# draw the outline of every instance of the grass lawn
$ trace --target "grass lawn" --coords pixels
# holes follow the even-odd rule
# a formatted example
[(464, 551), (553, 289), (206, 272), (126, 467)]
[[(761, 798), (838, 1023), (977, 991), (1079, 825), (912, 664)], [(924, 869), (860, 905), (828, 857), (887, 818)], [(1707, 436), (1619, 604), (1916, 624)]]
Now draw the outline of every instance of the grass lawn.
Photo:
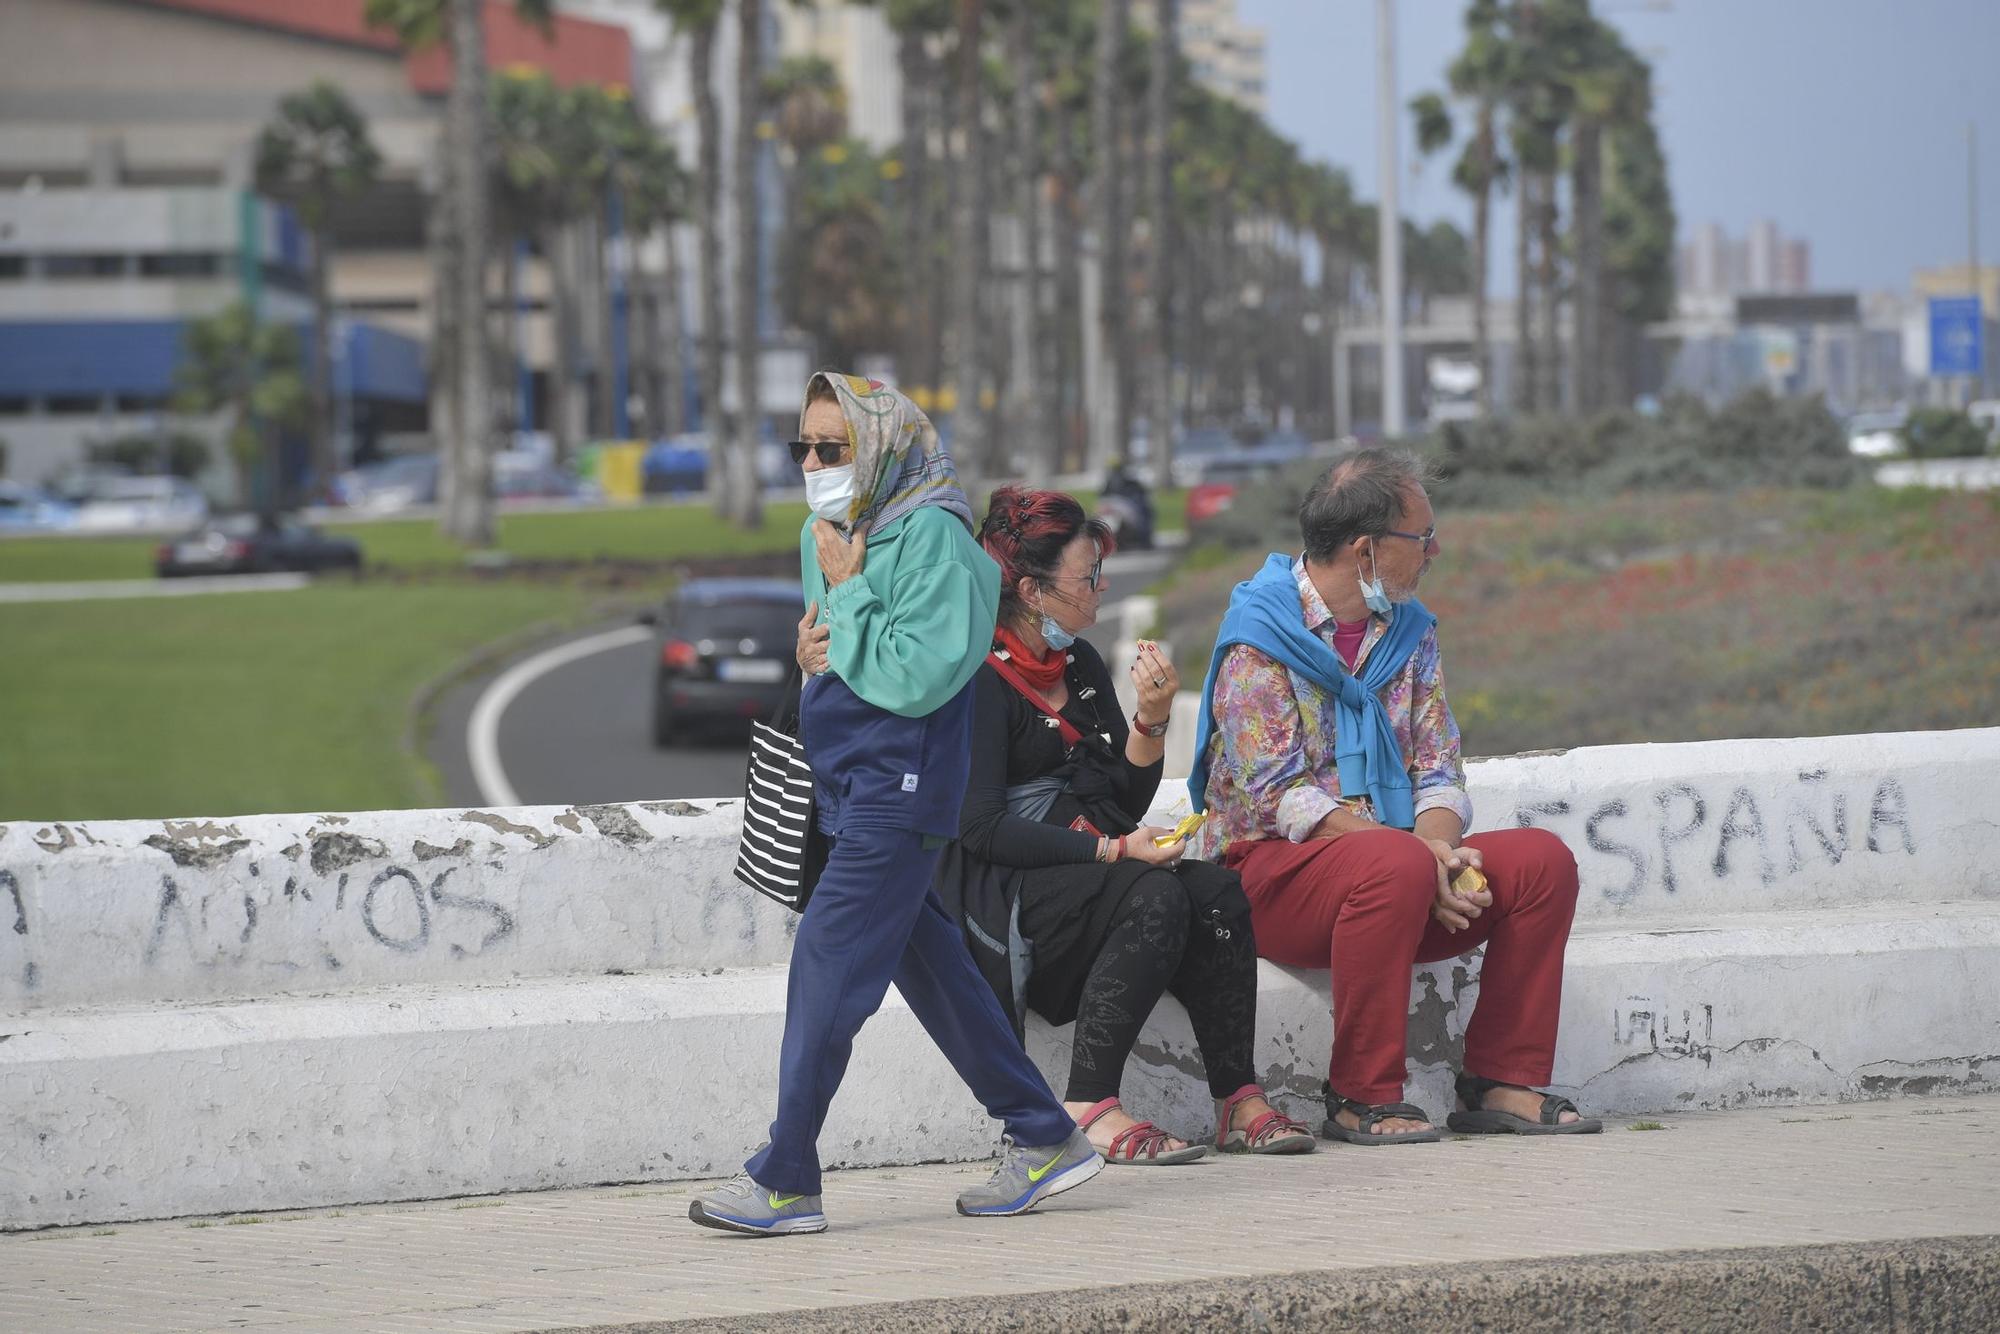
[[(498, 550), (520, 560), (611, 560), (669, 563), (698, 558), (747, 555), (791, 549), (807, 511), (800, 501), (769, 504), (760, 529), (745, 531), (721, 521), (706, 504), (694, 503), (553, 513), (508, 512), (499, 519)], [(0, 583), (151, 578), (155, 538), (35, 537), (0, 540)], [(325, 525), (327, 531), (353, 536), (360, 543), (367, 563), (420, 571), (460, 568), (466, 555), (439, 535), (435, 521), (427, 518)], [(1160, 528), (1173, 530), (1184, 525), (1185, 491), (1162, 492), (1156, 500)], [(1085, 506), (1095, 505), (1095, 493), (1079, 493)]]
[(298, 591), (0, 606), (0, 739), (0, 821), (174, 817), (265, 812), (362, 810), (417, 806), (434, 799), (418, 760), (402, 747), (411, 701), (418, 690), (478, 647), (540, 623), (585, 621), (598, 603), (594, 594), (558, 585), (452, 583), (396, 585), (329, 583)]
[[(1853, 490), (1642, 495), (1500, 512), (1439, 514), (1442, 555), (1422, 586), (1421, 598), (1437, 614), (1451, 701), (1470, 756), (1616, 742), (1771, 737), (1986, 726), (2000, 719), (2000, 495), (1859, 488)], [(1263, 552), (1195, 552), (1161, 602), (1183, 680), (1196, 689), (1230, 585), (1250, 574)]]
[[(670, 562), (709, 556), (732, 556), (790, 549), (807, 512), (803, 503), (768, 505), (761, 528), (745, 531), (720, 520), (707, 505), (691, 504), (564, 512), (518, 512), (499, 516), (498, 550), (523, 560), (619, 560)], [(150, 578), (156, 538), (37, 537), (0, 540), (0, 583)], [(410, 570), (454, 569), (465, 565), (465, 552), (441, 537), (433, 518), (324, 525), (326, 531), (355, 537), (367, 562)]]
[[(449, 576), (465, 559), (426, 519), (330, 527), (358, 535), (370, 563), (420, 575), (408, 580), (329, 581), (300, 591), (0, 605), (0, 821), (141, 818), (406, 808), (437, 800), (422, 760), (404, 749), (412, 699), (421, 688), (477, 650), (534, 626), (583, 622), (602, 609), (604, 594), (554, 580), (465, 580)], [(739, 532), (699, 505), (502, 516), (499, 548), (519, 560), (619, 560), (666, 566), (685, 559), (791, 550), (806, 509), (795, 503), (770, 506), (759, 531)], [(150, 578), (153, 540), (35, 538), (0, 541), (0, 583)]]

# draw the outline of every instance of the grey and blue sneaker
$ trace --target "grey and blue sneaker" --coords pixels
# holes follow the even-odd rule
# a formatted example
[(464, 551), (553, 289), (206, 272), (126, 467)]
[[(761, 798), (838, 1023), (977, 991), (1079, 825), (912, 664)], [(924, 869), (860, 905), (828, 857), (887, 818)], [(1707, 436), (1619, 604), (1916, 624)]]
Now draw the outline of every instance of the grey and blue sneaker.
[(1083, 1184), (1102, 1170), (1105, 1162), (1080, 1128), (1061, 1145), (1040, 1147), (1019, 1146), (1009, 1137), (998, 1168), (986, 1184), (961, 1193), (957, 1199), (958, 1213), (968, 1216), (1009, 1216), (1026, 1212), (1044, 1199)]
[(689, 1205), (688, 1218), (700, 1225), (752, 1235), (780, 1235), (824, 1232), (828, 1226), (819, 1195), (788, 1195), (762, 1187), (745, 1172), (695, 1198)]

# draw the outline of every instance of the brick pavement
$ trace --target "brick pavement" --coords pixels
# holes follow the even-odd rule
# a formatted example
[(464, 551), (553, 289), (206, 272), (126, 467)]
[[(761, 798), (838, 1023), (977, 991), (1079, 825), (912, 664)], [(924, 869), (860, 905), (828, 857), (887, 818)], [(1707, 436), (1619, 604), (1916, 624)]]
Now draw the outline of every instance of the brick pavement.
[(1305, 1159), (1214, 1159), (1189, 1168), (1111, 1170), (1035, 1215), (1011, 1220), (961, 1220), (951, 1210), (955, 1192), (990, 1169), (978, 1164), (831, 1173), (825, 1197), (834, 1229), (819, 1237), (761, 1240), (694, 1228), (684, 1217), (692, 1182), (218, 1219), (118, 1225), (0, 1236), (0, 1328), (41, 1331), (514, 1331), (568, 1325), (805, 1310), (917, 1298), (1001, 1295), (1126, 1283), (1363, 1267), (2000, 1233), (2000, 1098), (1689, 1114), (1646, 1133), (1617, 1120), (1598, 1138), (1563, 1140), (1465, 1140), (1376, 1151), (1330, 1144)]

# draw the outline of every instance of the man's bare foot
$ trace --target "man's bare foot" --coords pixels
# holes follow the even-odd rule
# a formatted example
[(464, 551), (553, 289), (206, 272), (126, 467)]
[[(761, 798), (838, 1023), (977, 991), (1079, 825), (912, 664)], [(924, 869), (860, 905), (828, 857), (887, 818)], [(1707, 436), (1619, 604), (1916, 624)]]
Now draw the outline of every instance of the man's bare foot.
[[(1533, 1090), (1502, 1085), (1489, 1089), (1482, 1097), (1480, 1107), (1466, 1110), (1487, 1110), (1508, 1113), (1531, 1123), (1539, 1123), (1546, 1095)], [(1569, 1124), (1581, 1119), (1577, 1112), (1565, 1110), (1559, 1114), (1559, 1124)]]
[[(1119, 1105), (1106, 1110), (1085, 1129), (1086, 1136), (1101, 1153), (1107, 1153), (1117, 1136), (1141, 1121)], [(1065, 1102), (1064, 1107), (1074, 1119), (1080, 1120), (1089, 1114), (1097, 1103)], [(1163, 1153), (1174, 1152), (1190, 1147), (1188, 1142), (1168, 1135), (1159, 1151)]]

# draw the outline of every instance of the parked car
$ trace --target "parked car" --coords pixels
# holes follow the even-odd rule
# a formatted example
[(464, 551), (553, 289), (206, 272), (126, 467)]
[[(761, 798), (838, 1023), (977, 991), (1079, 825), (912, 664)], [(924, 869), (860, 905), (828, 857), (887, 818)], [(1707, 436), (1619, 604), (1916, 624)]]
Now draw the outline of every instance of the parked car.
[(643, 492), (648, 495), (687, 495), (701, 492), (705, 487), (709, 458), (708, 443), (705, 436), (698, 432), (654, 441), (647, 449), (642, 460)]
[(155, 569), (159, 578), (290, 571), (311, 573), (340, 570), (358, 574), (362, 564), (361, 548), (353, 539), (329, 535), (289, 517), (268, 518), (249, 514), (224, 516), (155, 549)]
[(61, 530), (74, 522), (75, 511), (72, 506), (40, 491), (14, 483), (0, 481), (0, 531), (17, 532), (41, 532)]
[(1859, 412), (1848, 420), (1846, 427), (1849, 451), (1859, 457), (1876, 458), (1896, 456), (1904, 451), (1904, 443), (1901, 432), (1908, 415), (1903, 411)]
[(208, 517), (208, 502), (200, 490), (184, 478), (172, 476), (103, 475), (90, 477), (76, 498), (73, 528), (85, 531), (174, 531), (203, 523)]
[(526, 452), (510, 451), (495, 456), (493, 474), (494, 496), (500, 502), (575, 498), (579, 491), (579, 483), (573, 473)]
[(669, 746), (693, 728), (723, 724), (746, 725), (749, 719), (771, 714), (790, 685), (803, 598), (797, 582), (769, 579), (703, 579), (686, 582), (662, 609), (646, 617), (659, 629), (651, 728), (655, 746)]
[(371, 513), (391, 513), (416, 506), (436, 503), (439, 492), (439, 462), (434, 452), (398, 456), (366, 465), (343, 474), (335, 485), (338, 502), (361, 511)]

